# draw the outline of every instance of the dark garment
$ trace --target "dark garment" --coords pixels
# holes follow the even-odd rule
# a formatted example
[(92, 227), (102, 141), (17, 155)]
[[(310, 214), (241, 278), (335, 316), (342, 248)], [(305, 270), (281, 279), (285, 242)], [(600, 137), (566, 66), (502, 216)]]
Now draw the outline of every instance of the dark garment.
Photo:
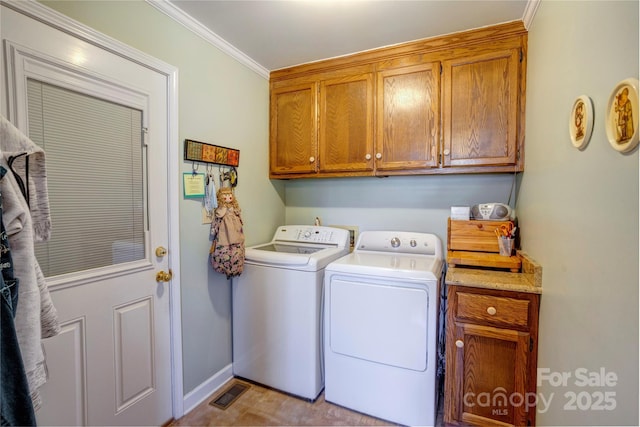
[[(2, 426), (36, 426), (36, 421), (33, 405), (23, 364), (15, 328), (14, 319), (18, 301), (18, 281), (13, 274), (13, 266), (9, 244), (2, 217), (2, 194), (0, 194), (0, 277), (1, 308), (0, 327), (1, 331), (0, 352), (0, 382), (1, 398), (0, 405)], [(0, 180), (4, 177), (6, 170), (0, 166)]]

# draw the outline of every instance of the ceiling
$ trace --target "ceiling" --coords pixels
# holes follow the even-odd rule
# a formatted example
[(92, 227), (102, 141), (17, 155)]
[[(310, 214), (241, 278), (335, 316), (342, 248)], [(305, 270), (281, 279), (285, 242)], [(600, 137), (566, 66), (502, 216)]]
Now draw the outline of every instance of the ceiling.
[(265, 0), (257, 1), (235, 0), (164, 0), (179, 10), (268, 71), (404, 42), (517, 20), (524, 20), (530, 2), (540, 0), (416, 0), (412, 1), (372, 0), (343, 0), (339, 1), (323, 0)]

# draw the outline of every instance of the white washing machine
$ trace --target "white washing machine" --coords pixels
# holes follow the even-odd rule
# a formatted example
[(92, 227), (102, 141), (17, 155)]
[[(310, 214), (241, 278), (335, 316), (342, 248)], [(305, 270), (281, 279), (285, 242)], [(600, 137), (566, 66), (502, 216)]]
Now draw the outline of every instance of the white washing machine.
[(352, 253), (329, 264), (325, 270), (324, 315), (325, 400), (367, 414), (397, 423), (408, 425), (435, 425), (437, 409), (437, 349), (440, 287), (443, 266), (442, 243), (436, 235), (424, 233), (376, 231), (361, 232), (356, 248)]
[(316, 399), (324, 387), (324, 380), (322, 371), (321, 318), (322, 287), (325, 268), (329, 263), (349, 253), (349, 231), (342, 229), (317, 226), (291, 225), (277, 228), (271, 243), (246, 248), (244, 269), (241, 275), (232, 279), (232, 315), (233, 371), (235, 376), (248, 379), (291, 394), (312, 400)]

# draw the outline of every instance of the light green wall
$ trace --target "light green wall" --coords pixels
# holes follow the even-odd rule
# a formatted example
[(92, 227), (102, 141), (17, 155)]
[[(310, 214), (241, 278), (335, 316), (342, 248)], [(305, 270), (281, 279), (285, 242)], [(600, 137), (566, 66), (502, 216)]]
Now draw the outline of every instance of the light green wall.
[[(507, 203), (514, 183), (514, 174), (480, 174), (472, 175), (426, 176), (375, 178), (371, 177), (311, 180), (292, 180), (286, 183), (286, 223), (312, 224), (316, 216), (320, 218), (323, 225), (350, 225), (359, 227), (360, 231), (385, 229), (389, 230), (431, 232), (437, 234), (441, 239), (445, 248), (447, 236), (447, 219), (450, 215), (450, 206), (466, 206), (484, 202), (496, 202)], [(515, 202), (515, 190), (511, 202)]]
[[(604, 117), (610, 93), (620, 80), (631, 77), (638, 78), (639, 68), (638, 44), (639, 14), (637, 1), (545, 1), (541, 3), (529, 32), (527, 96), (526, 171), (523, 176), (518, 205), (525, 249), (543, 266), (543, 290), (540, 318), (539, 367), (554, 372), (571, 372), (567, 387), (553, 387), (546, 380), (538, 390), (548, 398), (553, 394), (552, 404), (548, 411), (538, 415), (539, 425), (638, 425), (638, 308), (639, 166), (638, 149), (625, 156), (613, 150), (606, 137)], [(592, 139), (583, 152), (572, 147), (568, 132), (570, 111), (575, 98), (587, 94), (593, 101), (595, 117)], [(616, 410), (564, 410), (564, 405), (570, 402), (564, 393), (596, 393), (615, 392)], [(618, 381), (615, 387), (576, 387), (575, 369), (585, 368), (590, 372), (598, 372), (601, 367), (617, 375)]]
[[(236, 193), (243, 212), (244, 228), (247, 244), (255, 244), (270, 239), (276, 226), (284, 221), (284, 207), (282, 183), (268, 181), (268, 81), (143, 1), (45, 1), (44, 4), (99, 31), (178, 68), (179, 128), (179, 140), (174, 142), (182, 146), (185, 138), (240, 149), (239, 182)], [(180, 204), (180, 232), (184, 382), (184, 393), (188, 393), (231, 363), (230, 294), (230, 284), (223, 275), (214, 272), (208, 263), (209, 239), (209, 226), (201, 224), (201, 200), (183, 200)], [(181, 172), (191, 171), (191, 163), (181, 161)]]

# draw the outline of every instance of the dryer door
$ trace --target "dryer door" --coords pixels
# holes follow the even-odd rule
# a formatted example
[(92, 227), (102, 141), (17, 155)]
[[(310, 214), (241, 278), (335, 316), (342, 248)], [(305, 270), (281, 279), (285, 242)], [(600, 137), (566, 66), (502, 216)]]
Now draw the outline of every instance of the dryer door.
[(332, 351), (346, 356), (411, 370), (422, 371), (427, 370), (427, 330), (429, 299), (426, 288), (404, 286), (400, 284), (392, 285), (369, 283), (356, 279), (350, 280), (333, 277), (330, 283), (328, 307), (329, 346)]

